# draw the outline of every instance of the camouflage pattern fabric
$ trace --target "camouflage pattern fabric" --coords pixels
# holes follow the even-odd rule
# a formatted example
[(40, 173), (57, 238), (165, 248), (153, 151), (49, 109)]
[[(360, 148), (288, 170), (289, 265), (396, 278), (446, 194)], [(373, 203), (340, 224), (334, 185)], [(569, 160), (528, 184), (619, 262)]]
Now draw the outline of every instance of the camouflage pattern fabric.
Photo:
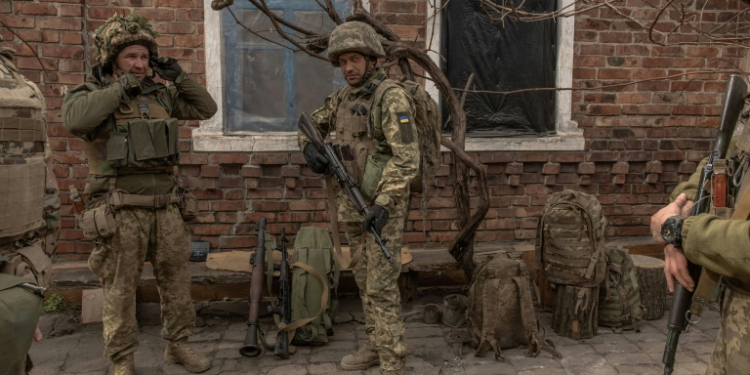
[(750, 295), (739, 293), (728, 288), (725, 293), (721, 311), (721, 326), (709, 366), (706, 372), (707, 375), (719, 375), (746, 374), (750, 372), (750, 323)]
[(103, 325), (106, 356), (114, 362), (135, 351), (138, 346), (138, 325), (136, 319), (136, 291), (145, 260), (152, 262), (161, 303), (162, 337), (172, 341), (190, 336), (194, 327), (195, 313), (190, 294), (190, 276), (188, 267), (190, 234), (180, 215), (179, 209), (175, 204), (162, 209), (124, 208), (115, 211), (118, 232), (111, 238), (100, 242), (89, 257), (89, 267), (100, 278), (104, 293)]
[(383, 48), (378, 35), (370, 25), (357, 21), (350, 21), (337, 26), (330, 34), (328, 48), (328, 57), (332, 64), (337, 67), (339, 66), (338, 58), (341, 54), (349, 52), (358, 52), (366, 56), (385, 57), (385, 52)]
[(374, 240), (373, 234), (367, 233), (366, 238), (363, 237), (362, 221), (346, 223), (347, 236), (353, 251), (362, 251), (362, 258), (352, 271), (359, 289), (359, 294), (362, 301), (366, 322), (366, 328), (371, 342), (380, 356), (380, 365), (382, 370), (391, 371), (396, 371), (404, 368), (407, 349), (404, 337), (405, 330), (401, 314), (400, 293), (397, 283), (401, 268), (401, 253), (402, 239), (405, 216), (403, 212), (397, 217), (390, 217), (382, 231), (382, 236), (389, 239), (388, 245), (394, 257), (394, 263), (389, 263)]
[(135, 14), (131, 14), (127, 16), (122, 16), (116, 13), (95, 31), (94, 43), (97, 53), (97, 60), (103, 65), (113, 61), (121, 50), (129, 45), (138, 44), (146, 46), (152, 55), (157, 55), (157, 46), (155, 39), (158, 35), (153, 29), (146, 18)]

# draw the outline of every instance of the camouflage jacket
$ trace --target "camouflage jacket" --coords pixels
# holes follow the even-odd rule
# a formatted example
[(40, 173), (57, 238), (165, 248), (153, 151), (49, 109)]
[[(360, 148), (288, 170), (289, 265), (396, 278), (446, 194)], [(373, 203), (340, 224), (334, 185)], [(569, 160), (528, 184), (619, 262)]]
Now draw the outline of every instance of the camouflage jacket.
[[(750, 280), (750, 221), (724, 219), (708, 213), (686, 218), (682, 228), (683, 250), (687, 258), (692, 262), (724, 276), (728, 286), (750, 292), (750, 284), (741, 280)], [(694, 199), (702, 168), (708, 159), (704, 159), (699, 165), (688, 181), (681, 183), (675, 188), (670, 197), (673, 201), (680, 194), (684, 192), (690, 201)], [(729, 155), (733, 153), (734, 140), (730, 144)]]
[[(377, 153), (392, 156), (384, 167), (381, 177), (374, 203), (384, 207), (393, 215), (398, 215), (408, 202), (409, 184), (416, 175), (419, 167), (419, 152), (418, 139), (414, 137), (402, 137), (402, 123), (398, 115), (408, 113), (410, 118), (414, 118), (415, 107), (412, 99), (401, 87), (395, 87), (384, 91), (382, 98), (375, 99), (380, 111), (370, 110), (370, 119), (373, 129), (373, 135), (377, 143)], [(349, 95), (356, 96), (361, 95), (368, 82), (372, 81), (376, 77), (385, 73), (381, 68), (377, 68), (370, 76), (366, 82), (356, 87), (344, 86), (326, 98), (323, 106), (312, 113), (310, 117), (312, 122), (324, 137), (337, 128), (335, 115), (339, 106), (344, 105)], [(301, 151), (310, 142), (300, 130), (297, 135)], [(406, 124), (411, 127), (411, 134), (417, 134), (413, 121)]]
[[(99, 127), (111, 125), (114, 121), (113, 114), (123, 99), (124, 92), (119, 82), (112, 82), (111, 76), (105, 76), (100, 80), (92, 74), (88, 74), (85, 83), (76, 87), (64, 97), (62, 109), (64, 125), (72, 134), (80, 137), (89, 143), (94, 141)], [(203, 120), (212, 117), (217, 111), (217, 106), (207, 90), (183, 72), (181, 77), (176, 80), (174, 86), (168, 87), (150, 82), (148, 84), (160, 86), (154, 91), (157, 98), (167, 110), (170, 116), (182, 120)], [(169, 190), (173, 184), (172, 177), (163, 176), (153, 187), (144, 187), (142, 182), (135, 180), (128, 181), (126, 185), (121, 186), (122, 179), (118, 179), (118, 187), (135, 194), (133, 190), (146, 191), (160, 191)], [(107, 190), (108, 176), (97, 176), (95, 171), (90, 171), (85, 193), (99, 193)], [(144, 175), (144, 179), (151, 179), (154, 175)], [(88, 155), (89, 159), (95, 155)]]

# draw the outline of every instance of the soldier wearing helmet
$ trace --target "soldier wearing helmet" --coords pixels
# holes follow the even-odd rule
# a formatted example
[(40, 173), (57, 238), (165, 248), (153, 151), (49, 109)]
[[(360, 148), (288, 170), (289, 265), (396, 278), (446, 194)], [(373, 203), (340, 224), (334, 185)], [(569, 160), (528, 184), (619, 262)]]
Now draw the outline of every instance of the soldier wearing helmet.
[[(378, 58), (386, 56), (377, 33), (367, 24), (360, 22), (347, 22), (336, 27), (330, 34), (328, 56), (333, 65), (340, 68), (348, 84), (326, 98), (324, 106), (312, 113), (311, 120), (323, 137), (334, 131), (333, 142), (341, 160), (371, 206), (370, 213), (363, 222), (358, 212), (340, 191), (337, 196), (338, 220), (346, 224), (346, 232), (354, 254), (361, 253), (361, 260), (353, 268), (366, 318), (368, 342), (357, 351), (344, 357), (340, 362), (343, 370), (363, 370), (379, 364), (382, 374), (403, 374), (406, 354), (399, 290), (397, 282), (401, 269), (400, 251), (405, 220), (409, 205), (410, 183), (418, 171), (420, 154), (414, 120), (415, 106), (413, 100), (401, 86), (387, 77), (384, 69), (378, 66)], [(300, 132), (298, 142), (308, 164), (314, 173), (324, 174), (328, 172), (326, 157)], [(363, 229), (373, 226), (387, 239), (396, 262), (390, 264), (381, 252), (372, 234)]]
[[(97, 30), (94, 40), (98, 63), (83, 83), (66, 95), (63, 102), (63, 119), (67, 130), (84, 140), (89, 164), (89, 174), (84, 193), (89, 194), (86, 209), (78, 215), (78, 224), (85, 236), (95, 239), (97, 244), (89, 259), (89, 267), (100, 277), (105, 297), (103, 323), (106, 356), (113, 362), (116, 375), (129, 375), (135, 372), (134, 353), (138, 346), (135, 306), (136, 291), (145, 259), (152, 263), (161, 299), (162, 336), (169, 341), (164, 357), (167, 362), (181, 364), (189, 372), (202, 372), (211, 367), (209, 359), (190, 348), (186, 343), (194, 328), (195, 314), (191, 298), (188, 259), (190, 235), (184, 221), (195, 214), (195, 199), (178, 185), (175, 169), (178, 165), (180, 148), (178, 120), (206, 120), (215, 114), (217, 106), (207, 91), (181, 69), (175, 59), (158, 57), (154, 31), (145, 17), (115, 15)], [(155, 74), (173, 83), (168, 87), (153, 80)]]
[(31, 370), (32, 364), (27, 354), (33, 340), (39, 342), (43, 337), (37, 326), (45, 290), (49, 285), (52, 275), (50, 256), (54, 253), (60, 229), (60, 204), (56, 180), (51, 167), (51, 152), (47, 141), (46, 112), (45, 100), (37, 86), (22, 76), (13, 61), (14, 49), (0, 47), (0, 107), (0, 275), (0, 335), (4, 341), (3, 348), (0, 352), (1, 373), (12, 375), (24, 374)]

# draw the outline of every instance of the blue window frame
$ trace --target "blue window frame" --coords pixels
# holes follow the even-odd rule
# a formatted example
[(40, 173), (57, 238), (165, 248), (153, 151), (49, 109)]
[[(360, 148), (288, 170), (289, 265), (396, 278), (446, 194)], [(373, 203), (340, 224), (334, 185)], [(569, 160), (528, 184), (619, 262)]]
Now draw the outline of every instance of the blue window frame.
[[(225, 132), (229, 134), (246, 134), (295, 131), (297, 119), (303, 110), (309, 113), (322, 105), (325, 97), (346, 83), (339, 69), (324, 61), (312, 57), (303, 52), (295, 52), (288, 48), (293, 46), (278, 35), (269, 19), (249, 2), (235, 2), (232, 8), (239, 20), (249, 28), (264, 37), (256, 36), (239, 26), (229, 12), (222, 12), (223, 59), (225, 111)], [(314, 0), (271, 0), (267, 2), (269, 9), (286, 20), (308, 30), (321, 34), (329, 33), (336, 25)], [(334, 0), (336, 10), (343, 18), (351, 13), (351, 0)], [(285, 28), (288, 35), (295, 35), (295, 31)]]

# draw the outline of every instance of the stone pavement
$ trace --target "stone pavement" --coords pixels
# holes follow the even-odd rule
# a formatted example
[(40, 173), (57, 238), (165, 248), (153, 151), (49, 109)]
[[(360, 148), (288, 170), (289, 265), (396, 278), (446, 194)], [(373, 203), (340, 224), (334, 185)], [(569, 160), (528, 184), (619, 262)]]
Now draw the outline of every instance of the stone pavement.
[[(546, 339), (553, 341), (563, 358), (557, 359), (544, 351), (536, 358), (525, 357), (523, 348), (505, 350), (506, 362), (496, 362), (491, 354), (484, 358), (475, 358), (469, 345), (465, 345), (461, 356), (455, 355), (452, 346), (446, 339), (455, 329), (442, 325), (429, 325), (421, 322), (423, 304), (441, 302), (446, 291), (422, 293), (418, 300), (404, 306), (408, 351), (407, 374), (437, 374), (600, 375), (643, 375), (664, 373), (661, 361), (664, 346), (667, 316), (659, 320), (642, 322), (640, 334), (629, 330), (619, 335), (604, 327), (599, 327), (598, 335), (588, 340), (577, 341), (557, 336), (550, 328), (551, 313), (539, 312)], [(246, 325), (242, 316), (214, 317), (201, 313), (195, 333), (190, 339), (196, 349), (212, 357), (213, 367), (203, 374), (226, 374), (308, 375), (328, 374), (377, 375), (378, 369), (348, 372), (341, 371), (338, 363), (342, 356), (364, 344), (366, 338), (359, 298), (342, 298), (334, 334), (327, 346), (319, 347), (297, 347), (297, 353), (287, 360), (277, 359), (270, 350), (256, 358), (242, 357), (238, 351), (245, 339)], [(111, 366), (103, 356), (103, 342), (100, 324), (78, 326), (69, 315), (45, 315), (42, 325), (46, 340), (32, 346), (31, 354), (36, 366), (30, 375), (76, 374), (102, 375), (111, 373)], [(675, 375), (703, 375), (719, 328), (719, 314), (708, 310), (700, 324), (681, 336)], [(136, 353), (136, 366), (138, 375), (165, 374), (189, 374), (179, 366), (164, 364), (163, 353), (167, 343), (160, 337), (160, 325), (150, 325), (155, 319), (141, 318), (140, 347)], [(263, 318), (264, 330), (270, 326), (270, 318)]]

